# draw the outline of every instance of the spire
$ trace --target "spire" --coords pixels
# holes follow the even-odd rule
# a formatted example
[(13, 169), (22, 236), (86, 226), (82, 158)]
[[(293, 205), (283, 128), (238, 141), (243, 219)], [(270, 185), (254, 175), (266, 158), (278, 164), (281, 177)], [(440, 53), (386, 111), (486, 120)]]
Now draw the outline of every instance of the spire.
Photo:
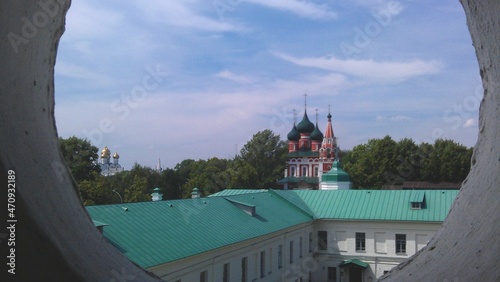
[(325, 130), (325, 134), (324, 137), (325, 139), (330, 138), (332, 139), (335, 138), (334, 135), (331, 120), (330, 105), (329, 106), (329, 112), (327, 116), (328, 120), (327, 122), (327, 126)]
[(161, 162), (160, 158), (159, 157), (156, 170), (159, 172), (161, 172), (162, 171)]

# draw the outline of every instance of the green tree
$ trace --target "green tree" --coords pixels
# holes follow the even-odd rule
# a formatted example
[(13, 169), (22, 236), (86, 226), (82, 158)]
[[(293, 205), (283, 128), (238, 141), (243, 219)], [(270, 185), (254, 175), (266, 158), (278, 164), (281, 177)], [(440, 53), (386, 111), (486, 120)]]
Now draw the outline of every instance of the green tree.
[(134, 175), (134, 177), (133, 181), (130, 186), (127, 187), (124, 192), (124, 202), (129, 202), (127, 203), (135, 202), (139, 202), (150, 201), (151, 199), (150, 195), (148, 193), (147, 181), (146, 177), (142, 177), (138, 175)]
[(103, 176), (95, 172), (91, 179), (84, 180), (79, 183), (80, 194), (84, 205), (94, 205), (113, 204), (120, 203), (120, 198), (113, 191), (110, 187), (110, 178)]
[(287, 147), (287, 143), (281, 140), (279, 135), (275, 135), (271, 130), (266, 129), (253, 135), (252, 139), (244, 145), (239, 154), (235, 159), (234, 167), (233, 168), (239, 176), (240, 183), (234, 183), (242, 186), (239, 187), (255, 188), (257, 189), (268, 188), (273, 188), (277, 187), (276, 181), (281, 178), (286, 165)]
[(425, 143), (421, 145), (422, 155), (423, 155), (422, 168), (422, 179), (426, 181), (441, 182), (460, 182), (464, 180), (468, 174), (470, 169), (470, 162), (473, 150), (450, 140), (437, 139), (433, 145)]
[(60, 137), (59, 141), (62, 154), (76, 181), (78, 183), (84, 180), (91, 180), (95, 172), (100, 174), (100, 167), (98, 163), (98, 148), (90, 143), (87, 139), (83, 139), (73, 136), (66, 139)]
[(344, 163), (344, 170), (350, 174), (353, 185), (353, 188), (380, 188), (383, 184), (387, 183), (387, 176), (389, 172), (397, 171), (396, 158), (397, 154), (396, 143), (390, 136), (386, 136), (381, 139), (370, 139), (367, 144), (363, 144), (355, 146), (350, 153), (348, 158), (348, 162)]

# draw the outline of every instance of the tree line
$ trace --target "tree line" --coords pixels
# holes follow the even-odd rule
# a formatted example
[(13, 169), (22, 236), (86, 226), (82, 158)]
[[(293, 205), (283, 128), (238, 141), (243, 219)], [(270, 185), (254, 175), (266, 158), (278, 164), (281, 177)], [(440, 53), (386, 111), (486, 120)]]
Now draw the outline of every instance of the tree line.
[(346, 153), (342, 161), (345, 170), (350, 174), (353, 188), (379, 188), (385, 185), (401, 184), (405, 181), (448, 182), (461, 183), (468, 175), (473, 150), (450, 140), (438, 139), (432, 144), (426, 143), (416, 144), (412, 139), (404, 138), (396, 142), (389, 136), (379, 139), (371, 139), (365, 144), (358, 145)]
[[(160, 171), (136, 163), (130, 170), (121, 172), (111, 176), (101, 176), (98, 161), (99, 149), (86, 140), (74, 136), (66, 139), (60, 137), (61, 151), (80, 189), (81, 198), (85, 205), (114, 204), (113, 203), (150, 201), (153, 188), (160, 188), (164, 199), (188, 198), (196, 186), (204, 196), (226, 189), (236, 188), (247, 189), (280, 189), (276, 182), (283, 177), (283, 173), (286, 166), (288, 148), (287, 143), (270, 130), (263, 130), (253, 135), (252, 139), (246, 143), (237, 155), (233, 159), (213, 158), (205, 160), (186, 159), (177, 164), (174, 168), (166, 168)], [(434, 144), (422, 143), (418, 145), (412, 140), (407, 138), (395, 142), (389, 135), (379, 139), (371, 139), (365, 144), (355, 146), (352, 150), (344, 151), (341, 160), (345, 171), (350, 174), (353, 188), (362, 188), (379, 189), (382, 185), (393, 184), (400, 184), (404, 181), (462, 182), (468, 174), (472, 150), (451, 140), (437, 139)]]
[(234, 158), (226, 159), (213, 157), (207, 160), (201, 160), (186, 159), (179, 163), (173, 168), (166, 168), (159, 172), (155, 169), (135, 163), (130, 170), (121, 172), (111, 176), (101, 176), (98, 161), (98, 155), (99, 149), (91, 144), (88, 140), (75, 137), (65, 139), (60, 137), (61, 151), (79, 186), (81, 198), (85, 205), (107, 204), (125, 202), (134, 202), (150, 200), (152, 191), (156, 187), (160, 188), (164, 199), (171, 199), (188, 198), (196, 186), (204, 196), (229, 188), (246, 188), (259, 189), (270, 188), (279, 189), (276, 181), (282, 178), (286, 163), (287, 149), (287, 143), (281, 140), (279, 135), (274, 134), (271, 130), (263, 130), (253, 135), (252, 139), (248, 141)]

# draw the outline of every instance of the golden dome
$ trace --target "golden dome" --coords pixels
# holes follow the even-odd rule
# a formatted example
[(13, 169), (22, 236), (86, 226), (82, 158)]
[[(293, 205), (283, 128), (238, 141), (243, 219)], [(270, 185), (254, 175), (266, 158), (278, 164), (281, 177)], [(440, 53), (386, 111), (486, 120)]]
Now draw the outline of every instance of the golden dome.
[(115, 159), (119, 158), (119, 157), (118, 153), (114, 152), (116, 153), (113, 155), (114, 160)]
[(105, 147), (102, 151), (101, 154), (101, 158), (109, 158), (110, 154), (110, 151), (106, 145)]

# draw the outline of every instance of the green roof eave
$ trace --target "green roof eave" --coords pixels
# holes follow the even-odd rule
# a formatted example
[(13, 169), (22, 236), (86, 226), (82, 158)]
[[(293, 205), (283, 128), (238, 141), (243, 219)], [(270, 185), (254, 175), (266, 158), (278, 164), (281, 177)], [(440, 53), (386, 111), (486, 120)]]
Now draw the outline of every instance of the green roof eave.
[(341, 263), (338, 265), (341, 267), (349, 265), (355, 265), (359, 266), (363, 268), (367, 268), (369, 265), (369, 264), (360, 260), (356, 259), (353, 259), (349, 260), (345, 260)]

